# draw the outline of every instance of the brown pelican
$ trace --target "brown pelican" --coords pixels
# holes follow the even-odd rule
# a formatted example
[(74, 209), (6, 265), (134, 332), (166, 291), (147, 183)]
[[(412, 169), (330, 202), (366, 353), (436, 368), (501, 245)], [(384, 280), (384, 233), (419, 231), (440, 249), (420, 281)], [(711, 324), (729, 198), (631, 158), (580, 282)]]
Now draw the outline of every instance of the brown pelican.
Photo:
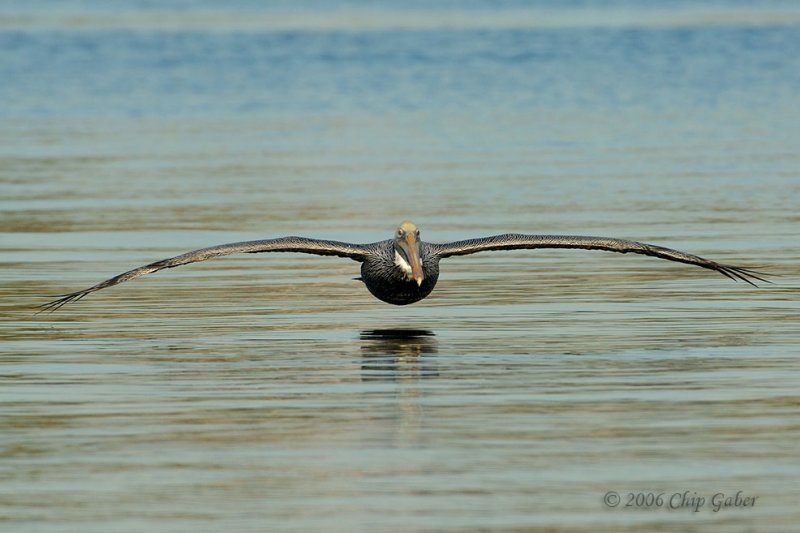
[(375, 297), (390, 304), (405, 305), (421, 300), (430, 294), (438, 280), (440, 260), (447, 257), (471, 254), (482, 251), (548, 248), (572, 248), (641, 254), (689, 264), (716, 271), (734, 280), (742, 280), (754, 286), (754, 280), (766, 282), (762, 273), (746, 268), (727, 265), (672, 249), (634, 241), (606, 237), (508, 234), (437, 244), (420, 241), (420, 230), (411, 222), (405, 221), (399, 225), (392, 239), (368, 244), (357, 244), (292, 236), (279, 238), (231, 243), (201, 249), (151, 263), (120, 274), (86, 289), (64, 295), (39, 307), (43, 311), (53, 311), (68, 303), (76, 301), (93, 292), (157, 271), (235, 253), (294, 252), (345, 257), (361, 262), (361, 275), (359, 279)]

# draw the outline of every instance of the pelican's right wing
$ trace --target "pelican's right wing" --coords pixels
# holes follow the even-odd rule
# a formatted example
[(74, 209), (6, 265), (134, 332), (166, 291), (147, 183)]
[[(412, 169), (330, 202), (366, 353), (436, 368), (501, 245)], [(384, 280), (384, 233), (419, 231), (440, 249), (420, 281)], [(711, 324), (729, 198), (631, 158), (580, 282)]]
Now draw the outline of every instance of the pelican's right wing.
[(295, 252), (322, 255), (330, 255), (350, 258), (362, 262), (372, 253), (375, 245), (363, 245), (334, 241), (297, 237), (284, 237), (282, 238), (239, 242), (226, 244), (195, 250), (173, 257), (157, 261), (120, 274), (86, 289), (63, 295), (41, 306), (39, 312), (56, 310), (68, 303), (76, 301), (93, 292), (137, 278), (143, 275), (165, 269), (236, 253)]
[(471, 254), (483, 251), (549, 248), (569, 248), (593, 250), (602, 250), (621, 253), (635, 253), (694, 265), (716, 271), (734, 280), (742, 280), (754, 286), (754, 280), (769, 282), (758, 275), (765, 274), (746, 268), (722, 264), (694, 255), (668, 248), (634, 241), (604, 237), (545, 235), (505, 234), (488, 237), (465, 240), (442, 244), (431, 244), (434, 253), (441, 258)]

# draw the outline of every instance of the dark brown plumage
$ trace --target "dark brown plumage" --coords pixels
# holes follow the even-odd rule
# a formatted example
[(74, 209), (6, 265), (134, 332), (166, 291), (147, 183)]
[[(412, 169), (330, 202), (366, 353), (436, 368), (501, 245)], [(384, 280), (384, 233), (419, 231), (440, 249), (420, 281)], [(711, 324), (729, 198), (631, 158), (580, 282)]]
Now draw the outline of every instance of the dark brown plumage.
[(346, 257), (361, 262), (361, 280), (375, 297), (390, 304), (403, 305), (416, 302), (428, 296), (435, 286), (439, 273), (439, 261), (447, 257), (472, 254), (483, 251), (548, 248), (574, 248), (640, 254), (693, 265), (716, 271), (734, 280), (742, 280), (754, 286), (756, 281), (768, 282), (762, 273), (746, 268), (727, 265), (672, 249), (634, 241), (601, 237), (545, 235), (506, 234), (441, 244), (426, 243), (419, 240), (419, 231), (413, 223), (405, 222), (399, 226), (393, 239), (367, 244), (357, 244), (300, 237), (287, 237), (225, 244), (197, 250), (142, 266), (118, 275), (86, 289), (63, 295), (41, 306), (40, 311), (54, 311), (68, 303), (77, 301), (91, 293), (160, 270), (236, 253), (293, 252)]

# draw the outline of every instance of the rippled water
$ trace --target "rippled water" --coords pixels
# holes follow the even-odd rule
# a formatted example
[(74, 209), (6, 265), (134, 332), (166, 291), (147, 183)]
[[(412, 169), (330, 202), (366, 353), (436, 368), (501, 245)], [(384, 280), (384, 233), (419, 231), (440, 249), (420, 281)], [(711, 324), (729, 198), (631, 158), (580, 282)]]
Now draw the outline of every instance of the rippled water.
[[(788, 531), (797, 524), (800, 468), (798, 292), (800, 15), (793, 3), (771, 2), (757, 9), (739, 2), (685, 2), (473, 3), (441, 7), (302, 3), (300, 11), (239, 0), (222, 9), (213, 3), (93, 3), (75, 2), (6, 3), (0, 10), (0, 436), (0, 531), (235, 531), (675, 530)], [(754, 288), (689, 266), (599, 252), (555, 250), (485, 254), (444, 260), (437, 290), (420, 304), (396, 309), (374, 300), (357, 280), (358, 263), (342, 259), (285, 254), (235, 256), (164, 271), (92, 295), (51, 315), (32, 314), (51, 295), (76, 290), (146, 262), (222, 242), (295, 234), (362, 242), (384, 239), (402, 219), (413, 218), (433, 242), (506, 232), (597, 234), (644, 240), (771, 272), (775, 284)], [(686, 493), (694, 508), (626, 508), (630, 493)], [(754, 506), (714, 510), (713, 495), (757, 498)], [(617, 508), (603, 504), (609, 490), (623, 498)]]

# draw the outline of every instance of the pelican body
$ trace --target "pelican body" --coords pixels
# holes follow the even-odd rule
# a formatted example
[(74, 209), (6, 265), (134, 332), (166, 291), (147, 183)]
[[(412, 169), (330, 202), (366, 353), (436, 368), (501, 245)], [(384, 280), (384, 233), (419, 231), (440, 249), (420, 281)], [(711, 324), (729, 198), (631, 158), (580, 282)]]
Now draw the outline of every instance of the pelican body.
[(400, 223), (392, 239), (366, 244), (358, 244), (301, 237), (287, 237), (225, 244), (197, 250), (151, 263), (123, 273), (83, 290), (63, 295), (41, 306), (39, 311), (53, 311), (68, 303), (76, 301), (93, 292), (160, 270), (236, 253), (294, 252), (345, 257), (361, 262), (361, 280), (375, 297), (389, 304), (406, 305), (422, 300), (432, 292), (438, 279), (440, 260), (447, 257), (472, 254), (483, 251), (549, 248), (572, 248), (640, 254), (693, 265), (716, 271), (734, 280), (742, 280), (754, 286), (754, 280), (766, 282), (762, 273), (746, 268), (727, 265), (668, 248), (629, 240), (601, 237), (546, 235), (509, 234), (437, 244), (421, 241), (419, 230), (411, 221)]
[(413, 223), (405, 222), (398, 227), (394, 239), (373, 244), (373, 253), (365, 257), (361, 267), (361, 280), (375, 297), (384, 302), (396, 305), (404, 305), (414, 303), (428, 296), (434, 288), (438, 279), (439, 269), (439, 259), (428, 244), (419, 240), (419, 231)]

